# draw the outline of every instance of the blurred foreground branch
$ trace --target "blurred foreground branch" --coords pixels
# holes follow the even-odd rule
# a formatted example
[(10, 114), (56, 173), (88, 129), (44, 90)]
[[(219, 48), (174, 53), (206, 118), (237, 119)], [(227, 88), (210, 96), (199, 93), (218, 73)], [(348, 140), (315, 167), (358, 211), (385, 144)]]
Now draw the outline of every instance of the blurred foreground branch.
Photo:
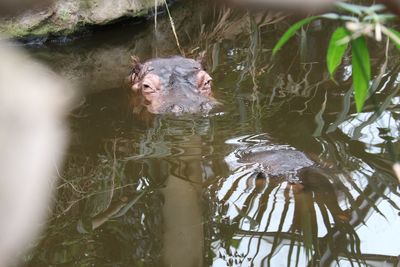
[(50, 202), (56, 181), (56, 168), (60, 166), (66, 143), (67, 133), (64, 118), (69, 109), (72, 98), (72, 92), (65, 81), (46, 68), (35, 62), (21, 51), (10, 44), (0, 40), (0, 182), (0, 267), (9, 266), (15, 263), (22, 253), (26, 251), (44, 224), (48, 212), (51, 208)]

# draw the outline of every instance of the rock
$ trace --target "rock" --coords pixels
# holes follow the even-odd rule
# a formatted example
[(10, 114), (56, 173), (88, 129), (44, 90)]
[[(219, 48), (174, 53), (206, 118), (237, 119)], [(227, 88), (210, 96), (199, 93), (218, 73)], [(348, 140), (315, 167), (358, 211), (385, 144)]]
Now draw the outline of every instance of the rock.
[[(139, 17), (145, 15), (149, 9), (154, 7), (155, 0), (56, 0), (51, 6), (42, 8), (38, 10), (30, 10), (17, 16), (13, 17), (4, 18), (0, 20), (0, 33), (13, 37), (40, 36), (52, 34), (65, 35), (73, 33), (88, 25), (103, 25), (124, 17)], [(157, 2), (162, 4), (162, 1)]]

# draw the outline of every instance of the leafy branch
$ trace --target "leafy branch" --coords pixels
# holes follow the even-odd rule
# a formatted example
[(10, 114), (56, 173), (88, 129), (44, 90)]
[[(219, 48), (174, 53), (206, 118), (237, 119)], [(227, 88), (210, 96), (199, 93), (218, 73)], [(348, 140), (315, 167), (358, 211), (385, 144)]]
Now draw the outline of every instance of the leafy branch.
[(272, 54), (274, 55), (286, 44), (288, 40), (294, 36), (299, 29), (317, 19), (327, 19), (341, 21), (343, 25), (337, 28), (332, 34), (329, 43), (326, 58), (328, 71), (332, 79), (336, 70), (340, 65), (349, 45), (351, 46), (352, 66), (352, 79), (357, 112), (361, 112), (368, 95), (371, 76), (371, 70), (369, 52), (366, 41), (366, 37), (374, 38), (378, 42), (382, 40), (382, 35), (386, 35), (389, 39), (400, 51), (400, 33), (394, 29), (386, 27), (384, 24), (396, 17), (394, 15), (380, 12), (385, 11), (385, 6), (381, 5), (364, 6), (339, 2), (335, 6), (341, 13), (329, 13), (317, 16), (309, 17), (299, 21), (291, 26), (282, 36), (273, 49)]

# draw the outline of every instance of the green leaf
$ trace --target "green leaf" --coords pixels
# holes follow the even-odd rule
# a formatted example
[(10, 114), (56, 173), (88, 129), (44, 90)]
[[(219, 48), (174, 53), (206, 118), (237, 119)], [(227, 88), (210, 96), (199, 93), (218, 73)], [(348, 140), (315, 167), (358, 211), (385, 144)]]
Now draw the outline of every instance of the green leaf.
[(384, 24), (385, 23), (388, 21), (393, 20), (397, 18), (397, 16), (392, 14), (372, 14), (374, 15), (369, 15), (364, 17), (362, 20), (364, 22), (373, 21), (373, 22), (377, 21)]
[(350, 21), (358, 23), (360, 21), (355, 17), (353, 16), (341, 15), (339, 19), (339, 20), (346, 21)]
[(90, 217), (86, 217), (81, 219), (80, 219), (77, 224), (77, 231), (81, 234), (87, 234), (93, 231), (92, 221)]
[(369, 14), (378, 12), (383, 11), (386, 9), (386, 6), (381, 4), (378, 4), (369, 6), (365, 6), (354, 4), (346, 3), (342, 2), (338, 2), (335, 4), (338, 8), (351, 13), (356, 14), (361, 17), (362, 13)]
[(365, 7), (357, 5), (341, 2), (337, 2), (335, 5), (339, 8), (346, 11), (359, 15), (361, 15), (363, 10), (365, 10)]
[(320, 16), (323, 18), (335, 20), (339, 20), (340, 19), (340, 15), (335, 13), (327, 13)]
[(352, 16), (340, 15), (336, 13), (326, 13), (318, 17), (332, 20), (336, 20), (349, 21), (358, 22), (358, 19), (356, 17)]
[(330, 40), (329, 43), (327, 54), (327, 65), (330, 76), (332, 77), (337, 68), (341, 63), (343, 57), (348, 46), (348, 43), (340, 44), (339, 45), (339, 41), (344, 40), (342, 39), (349, 35), (348, 34), (347, 30), (343, 27), (338, 27), (332, 35)]
[(371, 76), (370, 57), (364, 36), (351, 41), (352, 47), (352, 69), (353, 87), (354, 89), (357, 112), (361, 112), (365, 101), (368, 94), (369, 83)]
[(274, 56), (286, 42), (303, 26), (320, 17), (318, 16), (312, 16), (299, 21), (291, 26), (283, 35), (273, 49), (272, 53)]
[(140, 199), (144, 194), (148, 192), (147, 190), (143, 190), (142, 192), (131, 200), (122, 208), (117, 213), (112, 216), (112, 218), (117, 218), (122, 216), (126, 214), (126, 212), (132, 208)]
[[(387, 35), (392, 42), (399, 51), (400, 49), (400, 42), (398, 42), (398, 41), (400, 38), (400, 32), (399, 32), (392, 28), (389, 28), (388, 30), (391, 34), (388, 33)], [(396, 38), (395, 37), (397, 37), (397, 41)]]
[(386, 6), (382, 4), (374, 4), (376, 5), (372, 5), (368, 7), (364, 7), (366, 8), (366, 12), (370, 13), (374, 13), (384, 11), (386, 8)]

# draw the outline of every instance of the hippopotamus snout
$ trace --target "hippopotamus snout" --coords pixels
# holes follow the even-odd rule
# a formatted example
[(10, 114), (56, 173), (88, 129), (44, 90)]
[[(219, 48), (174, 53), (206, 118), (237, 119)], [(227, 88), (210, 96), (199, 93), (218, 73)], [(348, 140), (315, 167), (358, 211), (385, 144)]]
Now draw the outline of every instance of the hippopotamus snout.
[(169, 105), (163, 112), (161, 108), (159, 113), (171, 113), (175, 114), (192, 113), (201, 113), (208, 114), (212, 109), (218, 105), (219, 105), (219, 103), (209, 102), (211, 101), (207, 101), (203, 102), (199, 103), (201, 104), (196, 103), (188, 104), (178, 104), (180, 103)]
[(212, 78), (204, 69), (200, 63), (192, 59), (180, 57), (173, 57), (171, 58), (161, 58), (150, 60), (142, 64), (136, 59), (134, 59), (134, 65), (131, 76), (132, 89), (136, 98), (141, 98), (141, 101), (136, 101), (136, 103), (145, 107), (149, 112), (154, 114), (167, 113), (181, 114), (186, 113), (207, 113), (220, 103), (215, 100), (212, 94), (211, 87)]

